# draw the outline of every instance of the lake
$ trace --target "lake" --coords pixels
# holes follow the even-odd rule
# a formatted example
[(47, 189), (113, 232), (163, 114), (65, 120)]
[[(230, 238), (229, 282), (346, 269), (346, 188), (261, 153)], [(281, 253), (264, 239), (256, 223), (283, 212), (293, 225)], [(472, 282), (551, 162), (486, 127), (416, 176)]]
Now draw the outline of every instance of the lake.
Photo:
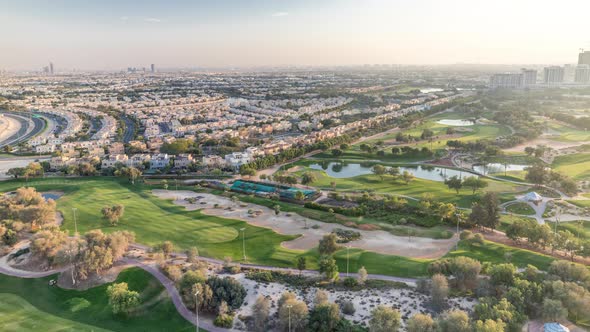
[[(354, 163), (327, 162), (322, 164), (316, 163), (308, 165), (312, 169), (325, 171), (328, 176), (336, 178), (348, 178), (358, 176), (360, 175), (373, 174), (372, 169), (374, 165)], [(400, 173), (407, 171), (413, 174), (417, 178), (435, 181), (442, 182), (447, 178), (454, 176), (464, 177), (474, 175), (468, 172), (439, 167), (433, 167), (421, 165), (414, 166), (399, 166)]]
[(438, 88), (424, 88), (419, 90), (421, 91), (419, 92), (424, 93), (429, 93), (440, 92), (444, 91), (444, 89)]
[(443, 119), (436, 122), (436, 123), (444, 125), (455, 126), (471, 126), (475, 124), (473, 122), (468, 120), (450, 119)]
[[(472, 166), (474, 171), (483, 174), (487, 174), (504, 173), (505, 169), (504, 164), (500, 163), (491, 163), (486, 165), (484, 173), (484, 167), (481, 165)], [(522, 171), (526, 169), (530, 165), (508, 164), (506, 166), (506, 171)]]

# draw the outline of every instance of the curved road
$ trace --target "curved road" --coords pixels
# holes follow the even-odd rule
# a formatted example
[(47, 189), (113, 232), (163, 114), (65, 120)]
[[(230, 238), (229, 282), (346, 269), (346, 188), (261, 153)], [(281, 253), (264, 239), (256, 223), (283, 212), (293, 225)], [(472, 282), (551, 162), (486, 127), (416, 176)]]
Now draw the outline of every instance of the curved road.
[[(45, 127), (46, 123), (40, 118), (33, 117), (29, 120), (25, 114), (16, 112), (3, 111), (1, 112), (4, 116), (9, 117), (17, 121), (22, 125), (19, 131), (1, 142), (0, 143), (0, 148), (1, 148), (7, 145), (15, 145), (21, 142), (27, 141), (34, 136), (42, 132)], [(30, 128), (31, 121), (33, 126), (34, 127)]]

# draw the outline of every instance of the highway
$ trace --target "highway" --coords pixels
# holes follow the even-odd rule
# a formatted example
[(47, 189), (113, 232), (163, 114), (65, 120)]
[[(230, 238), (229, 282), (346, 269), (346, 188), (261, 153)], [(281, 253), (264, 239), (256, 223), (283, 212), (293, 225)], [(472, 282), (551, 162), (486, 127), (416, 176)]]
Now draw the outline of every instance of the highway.
[(45, 129), (46, 123), (40, 118), (31, 117), (30, 121), (27, 116), (21, 113), (16, 112), (2, 111), (1, 113), (5, 116), (13, 119), (19, 122), (21, 127), (18, 131), (9, 137), (0, 142), (0, 149), (7, 145), (17, 145), (18, 143), (26, 141), (36, 135), (40, 133)]
[(123, 135), (123, 143), (127, 143), (134, 139), (135, 129), (135, 122), (130, 118), (127, 116), (123, 115), (122, 114), (121, 119), (125, 121), (126, 127), (125, 131)]

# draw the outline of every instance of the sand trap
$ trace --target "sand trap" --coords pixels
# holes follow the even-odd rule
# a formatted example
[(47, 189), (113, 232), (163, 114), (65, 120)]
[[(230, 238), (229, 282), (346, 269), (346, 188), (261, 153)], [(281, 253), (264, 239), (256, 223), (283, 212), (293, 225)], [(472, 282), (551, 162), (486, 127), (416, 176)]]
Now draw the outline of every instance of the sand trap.
[[(368, 323), (371, 311), (379, 305), (392, 306), (398, 309), (403, 317), (410, 317), (417, 313), (426, 313), (429, 297), (412, 289), (390, 289), (386, 290), (363, 290), (359, 291), (341, 290), (331, 290), (327, 291), (330, 302), (352, 301), (356, 310), (353, 315), (343, 315), (348, 319), (358, 323)], [(238, 315), (251, 315), (253, 306), (260, 295), (268, 297), (271, 302), (270, 317), (278, 310), (278, 300), (284, 292), (290, 291), (296, 294), (298, 299), (307, 303), (309, 309), (313, 308), (313, 301), (317, 288), (312, 287), (304, 290), (278, 283), (260, 283), (247, 279), (243, 273), (230, 276), (238, 281), (247, 289), (247, 295), (244, 302), (248, 305), (243, 305), (238, 311)], [(462, 309), (470, 313), (477, 302), (475, 299), (458, 297), (459, 298), (451, 298), (447, 301), (450, 308)]]
[[(160, 198), (167, 199), (173, 199), (175, 204), (184, 206), (189, 210), (197, 210), (202, 209), (205, 214), (246, 221), (250, 224), (271, 229), (281, 234), (292, 235), (303, 235), (293, 241), (282, 242), (282, 246), (291, 249), (308, 250), (317, 246), (320, 239), (326, 234), (337, 228), (353, 230), (361, 233), (361, 239), (347, 243), (352, 247), (389, 255), (395, 255), (418, 258), (439, 258), (446, 254), (456, 243), (456, 238), (438, 240), (426, 238), (413, 237), (409, 240), (405, 237), (396, 236), (386, 231), (367, 231), (359, 230), (334, 223), (326, 223), (303, 217), (292, 212), (289, 216), (283, 211), (277, 217), (272, 209), (253, 204), (247, 204), (240, 202), (232, 202), (229, 198), (205, 193), (197, 193), (190, 191), (178, 191), (152, 190), (153, 194)], [(201, 197), (195, 204), (191, 204), (183, 199), (191, 197)], [(250, 217), (248, 210), (262, 211), (258, 217)], [(312, 225), (319, 225), (319, 229), (313, 229)], [(219, 208), (214, 208), (214, 204), (219, 204)], [(231, 210), (225, 209), (231, 206)]]

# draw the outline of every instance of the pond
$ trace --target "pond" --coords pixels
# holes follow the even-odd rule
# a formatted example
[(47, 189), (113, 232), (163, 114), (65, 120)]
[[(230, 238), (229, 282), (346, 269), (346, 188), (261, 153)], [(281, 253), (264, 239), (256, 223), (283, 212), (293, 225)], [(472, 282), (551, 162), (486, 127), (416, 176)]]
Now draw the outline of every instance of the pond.
[(490, 163), (485, 166), (485, 172), (483, 165), (479, 165), (473, 166), (473, 170), (478, 173), (484, 174), (488, 174), (503, 173), (506, 171), (522, 171), (526, 169), (530, 165), (508, 164), (505, 165), (501, 163)]
[(42, 197), (46, 200), (50, 199), (55, 200), (59, 199), (62, 195), (62, 193), (52, 192), (44, 192), (46, 193), (41, 193)]
[[(372, 169), (374, 165), (372, 164), (347, 163), (331, 162), (326, 162), (324, 163), (318, 163), (310, 164), (309, 167), (313, 169), (325, 171), (328, 176), (336, 178), (348, 178), (358, 176), (360, 175), (373, 174)], [(435, 167), (420, 165), (414, 166), (399, 166), (400, 173), (407, 171), (413, 174), (417, 178), (434, 181), (443, 182), (445, 179), (456, 175), (462, 177), (471, 176), (472, 174), (468, 172), (439, 167)]]
[(444, 125), (455, 126), (471, 126), (475, 124), (473, 122), (469, 120), (451, 119), (443, 119), (436, 122), (436, 123)]
[(424, 88), (419, 90), (421, 91), (419, 92), (424, 93), (429, 93), (440, 92), (444, 91), (443, 89), (439, 88)]

